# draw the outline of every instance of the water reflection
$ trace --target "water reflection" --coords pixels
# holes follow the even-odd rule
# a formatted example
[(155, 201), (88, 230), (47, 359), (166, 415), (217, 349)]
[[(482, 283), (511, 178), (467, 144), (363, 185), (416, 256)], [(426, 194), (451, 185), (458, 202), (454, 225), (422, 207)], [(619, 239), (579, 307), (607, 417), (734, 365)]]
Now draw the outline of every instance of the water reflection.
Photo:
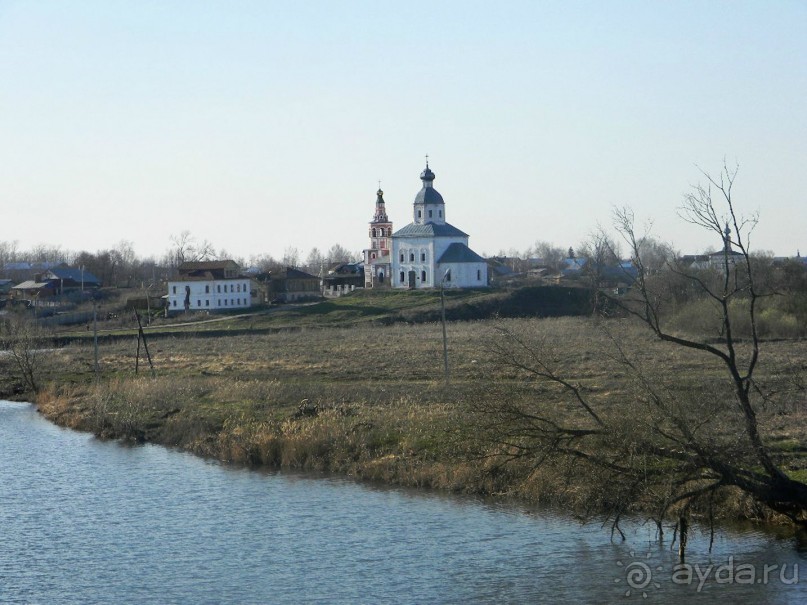
[[(582, 526), (572, 520), (522, 505), (374, 485), (360, 485), (343, 478), (235, 469), (154, 446), (122, 447), (48, 424), (28, 405), (0, 403), (0, 601), (14, 603), (107, 603), (112, 601), (178, 603), (609, 603), (637, 600), (648, 603), (701, 602), (764, 603), (804, 603), (807, 579), (793, 585), (772, 578), (766, 583), (717, 582), (716, 568), (731, 561), (761, 569), (766, 565), (788, 565), (786, 580), (800, 560), (792, 538), (750, 529), (719, 531), (712, 554), (708, 554), (708, 532), (693, 532), (687, 562), (712, 575), (704, 584), (673, 582), (674, 550), (655, 541), (655, 527), (628, 524), (626, 543), (610, 543), (607, 530), (594, 523)], [(629, 568), (650, 571), (650, 578), (628, 577)]]

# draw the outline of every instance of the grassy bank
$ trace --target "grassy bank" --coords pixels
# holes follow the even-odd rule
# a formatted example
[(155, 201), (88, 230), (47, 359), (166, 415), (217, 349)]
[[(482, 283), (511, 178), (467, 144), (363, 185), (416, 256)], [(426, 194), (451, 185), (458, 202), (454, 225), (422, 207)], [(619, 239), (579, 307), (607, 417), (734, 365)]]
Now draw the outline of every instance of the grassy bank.
[[(385, 482), (488, 494), (499, 493), (591, 511), (608, 505), (600, 487), (581, 470), (544, 465), (537, 467), (528, 459), (501, 465), (502, 446), (493, 442), (479, 411), (504, 401), (563, 409), (568, 404), (558, 391), (504, 364), (494, 351), (500, 327), (551, 350), (556, 364), (567, 376), (614, 413), (621, 413), (631, 398), (630, 381), (608, 356), (610, 341), (594, 321), (582, 318), (518, 319), (452, 323), (448, 325), (450, 384), (443, 383), (440, 324), (359, 324), (346, 328), (310, 328), (272, 333), (209, 338), (180, 335), (162, 338), (152, 346), (157, 377), (134, 375), (135, 340), (104, 343), (100, 351), (101, 379), (93, 380), (93, 352), (89, 343), (76, 343), (51, 352), (43, 371), (48, 386), (37, 397), (40, 411), (53, 421), (108, 438), (154, 442), (227, 461), (290, 468), (327, 470)], [(629, 342), (645, 364), (657, 368), (660, 381), (674, 378), (679, 388), (706, 391), (721, 376), (700, 357), (664, 346), (628, 321), (609, 321), (609, 330)], [(799, 477), (807, 474), (803, 441), (807, 420), (802, 400), (786, 407), (760, 411), (760, 419), (787, 471)], [(800, 341), (765, 342), (763, 376), (782, 384), (792, 378), (780, 368), (798, 366), (807, 356), (807, 343)], [(724, 501), (719, 512), (726, 517), (753, 517), (759, 513), (742, 497)], [(640, 495), (634, 507), (643, 507)]]

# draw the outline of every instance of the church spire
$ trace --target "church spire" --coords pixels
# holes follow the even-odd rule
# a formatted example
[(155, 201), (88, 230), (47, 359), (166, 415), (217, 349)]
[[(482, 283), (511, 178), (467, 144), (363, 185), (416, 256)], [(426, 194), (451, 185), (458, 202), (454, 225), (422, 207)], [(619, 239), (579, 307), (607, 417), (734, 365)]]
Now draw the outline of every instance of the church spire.
[(379, 188), (377, 191), (377, 198), (375, 208), (375, 213), (373, 218), (373, 222), (388, 222), (387, 214), (385, 208), (385, 202), (383, 198), (383, 191), (380, 187), (380, 180), (379, 182)]

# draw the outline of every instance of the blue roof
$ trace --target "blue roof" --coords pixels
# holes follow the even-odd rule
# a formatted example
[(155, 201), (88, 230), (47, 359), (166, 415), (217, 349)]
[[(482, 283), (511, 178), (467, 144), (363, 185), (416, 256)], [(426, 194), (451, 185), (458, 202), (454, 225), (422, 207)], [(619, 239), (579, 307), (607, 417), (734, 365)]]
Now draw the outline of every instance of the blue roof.
[(456, 242), (449, 245), (449, 246), (438, 261), (439, 264), (448, 263), (471, 263), (486, 262), (484, 258), (474, 252), (464, 244)]
[(392, 237), (468, 237), (468, 235), (457, 228), (449, 224), (442, 224), (428, 223), (422, 224), (410, 223), (394, 233)]
[(100, 284), (100, 280), (87, 270), (82, 271), (80, 268), (62, 267), (55, 267), (49, 270), (50, 274), (54, 275), (56, 279), (71, 280), (78, 283), (83, 281), (86, 284)]

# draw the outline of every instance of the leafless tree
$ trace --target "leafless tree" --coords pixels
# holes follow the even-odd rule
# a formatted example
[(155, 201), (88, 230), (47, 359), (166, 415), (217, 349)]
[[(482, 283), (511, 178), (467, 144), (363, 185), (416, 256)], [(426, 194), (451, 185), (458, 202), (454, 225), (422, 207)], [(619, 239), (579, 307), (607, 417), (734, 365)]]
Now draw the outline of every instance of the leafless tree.
[(36, 321), (17, 313), (12, 313), (0, 324), (0, 348), (6, 350), (11, 357), (22, 381), (26, 389), (36, 393), (39, 389), (39, 374), (41, 366), (41, 334)]
[[(601, 488), (603, 506), (616, 518), (640, 504), (659, 523), (675, 512), (683, 530), (689, 512), (694, 506), (710, 509), (715, 499), (737, 489), (757, 505), (789, 518), (794, 524), (807, 528), (807, 485), (790, 477), (782, 467), (784, 456), (772, 446), (758, 415), (764, 411), (770, 414), (804, 400), (805, 391), (773, 383), (770, 372), (759, 378), (760, 340), (757, 328), (757, 310), (760, 299), (767, 294), (759, 285), (748, 241), (758, 217), (742, 218), (735, 206), (732, 190), (737, 172), (725, 166), (718, 179), (704, 173), (707, 182), (686, 195), (680, 216), (693, 224), (707, 229), (722, 241), (723, 254), (711, 280), (677, 265), (670, 254), (660, 262), (656, 246), (648, 246), (648, 234), (637, 231), (633, 211), (624, 208), (614, 211), (615, 227), (627, 246), (636, 270), (635, 283), (626, 296), (608, 295), (610, 302), (654, 336), (662, 349), (676, 355), (684, 354), (701, 375), (664, 373), (647, 360), (635, 340), (619, 338), (617, 324), (599, 320), (608, 347), (598, 358), (624, 376), (630, 392), (624, 404), (608, 403), (581, 384), (566, 377), (550, 349), (519, 334), (503, 333), (494, 346), (501, 362), (566, 395), (567, 405), (554, 408), (506, 402), (480, 407), (487, 431), (499, 448), (496, 454), (505, 462), (530, 460), (534, 464), (565, 464), (583, 472)], [(672, 279), (691, 283), (714, 307), (721, 337), (675, 331), (666, 322), (665, 305), (671, 304), (667, 284)], [(750, 325), (750, 335), (742, 340), (736, 333), (734, 323), (739, 305)]]

